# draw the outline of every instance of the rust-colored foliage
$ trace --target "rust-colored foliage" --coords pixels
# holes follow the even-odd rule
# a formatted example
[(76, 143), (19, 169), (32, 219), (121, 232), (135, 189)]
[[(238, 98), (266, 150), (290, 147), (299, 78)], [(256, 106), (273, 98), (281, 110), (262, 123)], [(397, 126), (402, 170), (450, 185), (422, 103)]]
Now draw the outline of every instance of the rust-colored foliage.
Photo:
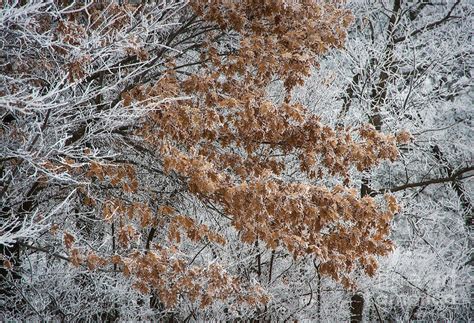
[[(249, 2), (240, 3), (212, 2), (204, 6), (198, 0), (192, 4), (194, 11), (211, 23), (215, 23), (223, 30), (231, 30), (239, 34), (238, 50), (225, 56), (212, 42), (211, 35), (201, 56), (205, 63), (199, 72), (181, 81), (172, 70), (154, 86), (158, 89), (171, 88), (173, 94), (191, 95), (192, 99), (164, 104), (155, 112), (150, 114), (149, 123), (141, 133), (153, 145), (159, 147), (166, 172), (175, 172), (186, 178), (190, 192), (201, 198), (210, 200), (221, 206), (225, 213), (232, 219), (231, 224), (240, 231), (242, 242), (253, 243), (258, 239), (264, 241), (269, 248), (286, 247), (295, 257), (305, 254), (312, 254), (322, 261), (321, 272), (338, 280), (353, 270), (357, 263), (362, 264), (369, 275), (376, 270), (375, 255), (384, 255), (391, 250), (393, 244), (387, 239), (389, 222), (398, 207), (390, 196), (388, 211), (382, 208), (370, 197), (359, 198), (352, 189), (348, 171), (353, 167), (360, 171), (366, 170), (384, 160), (394, 160), (397, 156), (395, 137), (381, 134), (368, 125), (357, 129), (333, 129), (322, 124), (309, 109), (291, 101), (291, 90), (302, 83), (318, 55), (324, 54), (329, 48), (342, 46), (346, 28), (351, 20), (350, 14), (331, 4), (308, 2), (299, 6), (285, 5), (281, 2)], [(275, 104), (265, 98), (266, 87), (275, 79), (282, 81), (287, 91), (283, 104)], [(284, 158), (295, 158), (307, 180), (296, 182), (285, 176), (290, 170)], [(323, 176), (336, 176), (344, 179), (345, 186), (325, 187), (319, 184)], [(170, 235), (178, 239), (177, 230), (173, 228)], [(285, 155), (279, 159), (273, 155)]]
[[(144, 101), (158, 102), (134, 134), (144, 139), (156, 154), (157, 162), (162, 163), (165, 175), (176, 175), (184, 182), (187, 193), (205, 202), (211, 202), (225, 214), (224, 223), (235, 228), (244, 243), (264, 242), (269, 249), (284, 248), (296, 258), (304, 255), (314, 257), (320, 262), (319, 272), (351, 286), (348, 274), (361, 265), (368, 275), (373, 275), (377, 267), (375, 256), (386, 255), (393, 247), (388, 237), (390, 220), (399, 209), (393, 196), (386, 196), (386, 206), (378, 204), (371, 196), (359, 198), (350, 177), (351, 170), (365, 171), (385, 160), (394, 161), (397, 157), (396, 141), (409, 140), (409, 135), (384, 135), (370, 126), (362, 126), (358, 129), (332, 128), (323, 124), (310, 109), (292, 101), (292, 90), (303, 83), (319, 55), (343, 45), (346, 30), (352, 19), (350, 13), (324, 1), (303, 1), (298, 5), (277, 1), (190, 1), (190, 7), (211, 29), (201, 37), (202, 45), (197, 49), (200, 62), (192, 73), (176, 73), (176, 67), (180, 62), (170, 57), (159, 81), (131, 88), (121, 94), (123, 105), (127, 107)], [(243, 281), (226, 273), (219, 265), (200, 267), (189, 264), (179, 247), (184, 236), (191, 242), (226, 243), (226, 237), (186, 214), (181, 214), (165, 203), (155, 212), (135, 195), (140, 185), (137, 166), (116, 164), (105, 165), (92, 162), (88, 167), (87, 176), (124, 192), (128, 199), (112, 198), (102, 201), (103, 219), (115, 225), (119, 251), (114, 255), (102, 258), (94, 253), (82, 256), (77, 249), (71, 249), (71, 259), (75, 265), (80, 265), (84, 259), (91, 270), (111, 264), (121, 269), (126, 276), (134, 276), (136, 288), (145, 293), (154, 291), (165, 305), (174, 306), (183, 295), (206, 306), (215, 300), (236, 297), (238, 301), (255, 304), (268, 301), (268, 296), (257, 286), (249, 287), (246, 294), (242, 292)], [(143, 230), (149, 228), (166, 231), (167, 243), (147, 243), (147, 250), (138, 248)], [(286, 91), (282, 103), (273, 102), (265, 96), (270, 82), (281, 81)], [(82, 58), (70, 67), (70, 82), (85, 76), (80, 62), (88, 59)], [(130, 47), (125, 51), (145, 60), (148, 54), (141, 49)], [(65, 36), (79, 30), (71, 23), (60, 27)], [(342, 184), (329, 187), (323, 185), (328, 177), (336, 178)], [(233, 35), (226, 46), (215, 40), (224, 35)], [(66, 233), (64, 240), (68, 249), (72, 248), (74, 238)], [(172, 96), (182, 99), (165, 101)]]

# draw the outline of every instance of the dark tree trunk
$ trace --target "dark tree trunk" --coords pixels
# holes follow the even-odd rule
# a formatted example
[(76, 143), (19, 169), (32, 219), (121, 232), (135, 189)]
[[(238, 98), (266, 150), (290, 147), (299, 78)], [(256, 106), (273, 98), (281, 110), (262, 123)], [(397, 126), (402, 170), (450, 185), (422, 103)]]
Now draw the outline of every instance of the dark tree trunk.
[(363, 317), (364, 299), (362, 295), (360, 294), (354, 294), (351, 298), (351, 317), (350, 319), (351, 323), (355, 323), (362, 322)]

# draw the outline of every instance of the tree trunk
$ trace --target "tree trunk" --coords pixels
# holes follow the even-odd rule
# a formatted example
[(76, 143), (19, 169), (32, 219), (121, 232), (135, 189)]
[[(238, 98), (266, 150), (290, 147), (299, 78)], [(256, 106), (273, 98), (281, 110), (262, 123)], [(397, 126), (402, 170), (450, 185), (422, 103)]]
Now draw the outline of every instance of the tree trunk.
[(351, 298), (351, 317), (350, 319), (351, 323), (355, 323), (362, 322), (363, 317), (364, 299), (362, 295), (360, 294), (354, 294)]

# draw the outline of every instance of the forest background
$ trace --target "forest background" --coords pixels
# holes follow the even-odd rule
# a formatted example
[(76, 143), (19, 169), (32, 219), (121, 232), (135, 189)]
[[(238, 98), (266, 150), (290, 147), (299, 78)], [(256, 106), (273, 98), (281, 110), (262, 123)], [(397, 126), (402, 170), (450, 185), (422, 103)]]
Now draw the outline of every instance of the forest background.
[(394, 320), (470, 321), (471, 315), (473, 195), (472, 30), (472, 1), (385, 0), (375, 1), (173, 1), (149, 2), (2, 1), (0, 12), (0, 257), (0, 320), (118, 321), (153, 320), (177, 321), (250, 319), (255, 320), (377, 321)]

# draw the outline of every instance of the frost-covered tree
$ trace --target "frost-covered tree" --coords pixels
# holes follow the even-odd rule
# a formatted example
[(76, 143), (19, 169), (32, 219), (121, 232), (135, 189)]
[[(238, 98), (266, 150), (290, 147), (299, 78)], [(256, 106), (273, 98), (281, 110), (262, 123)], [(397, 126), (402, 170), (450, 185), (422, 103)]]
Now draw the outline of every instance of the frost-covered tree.
[(472, 247), (473, 195), (472, 176), (474, 171), (472, 146), (473, 136), (472, 91), (472, 37), (470, 33), (473, 9), (472, 4), (466, 1), (397, 1), (353, 1), (348, 4), (355, 16), (344, 51), (335, 52), (322, 62), (320, 67), (297, 95), (299, 102), (312, 107), (324, 120), (335, 125), (356, 126), (367, 121), (382, 131), (394, 132), (405, 128), (412, 134), (411, 144), (401, 146), (401, 159), (395, 164), (385, 165), (360, 177), (361, 194), (376, 196), (385, 192), (393, 192), (402, 203), (402, 211), (396, 215), (392, 224), (392, 235), (397, 249), (390, 257), (381, 260), (379, 272), (375, 279), (359, 279), (360, 293), (352, 296), (352, 320), (455, 320), (468, 321), (470, 310), (470, 272), (472, 268)]
[[(472, 5), (459, 1), (380, 1), (374, 2), (304, 1), (299, 4), (287, 1), (174, 1), (87, 2), (83, 1), (7, 2), (0, 11), (0, 118), (0, 254), (0, 318), (7, 320), (211, 320), (252, 319), (260, 321), (302, 319), (321, 321), (366, 320), (469, 320), (470, 231), (472, 226), (472, 114), (470, 108), (472, 57), (468, 34)], [(393, 195), (402, 203), (400, 210)]]
[[(392, 250), (388, 225), (398, 206), (393, 196), (387, 194), (381, 199), (357, 195), (357, 174), (398, 156), (396, 144), (407, 140), (407, 134), (385, 135), (372, 126), (342, 127), (325, 125), (312, 110), (292, 100), (293, 89), (304, 82), (316, 60), (330, 49), (342, 47), (351, 16), (340, 3), (306, 1), (300, 5), (277, 2), (176, 1), (152, 3), (86, 2), (53, 1), (4, 4), (0, 12), (2, 48), (1, 65), (1, 228), (0, 245), (2, 257), (0, 296), (2, 319), (35, 320), (57, 320), (262, 319), (323, 318), (331, 308), (321, 308), (322, 280), (331, 280), (336, 288), (355, 286), (351, 273), (361, 270), (371, 276), (377, 269), (376, 256), (386, 255)], [(273, 82), (283, 84), (281, 103), (266, 95)]]
[(122, 104), (122, 95), (127, 89), (146, 83), (163, 69), (165, 52), (180, 53), (175, 38), (182, 26), (178, 14), (183, 8), (184, 2), (165, 2), (159, 6), (121, 6), (115, 3), (19, 2), (5, 3), (0, 11), (2, 47), (1, 66), (1, 200), (0, 249), (4, 258), (1, 271), (1, 304), (3, 318), (29, 319), (35, 316), (39, 319), (108, 318), (124, 307), (131, 314), (137, 305), (136, 294), (126, 295), (131, 285), (119, 279), (114, 268), (95, 274), (83, 268), (72, 269), (68, 263), (78, 262), (78, 255), (64, 250), (72, 246), (73, 232), (81, 232), (80, 238), (97, 251), (113, 249), (115, 227), (104, 223), (94, 207), (102, 197), (91, 198), (92, 188), (101, 191), (104, 197), (111, 188), (101, 187), (87, 176), (97, 165), (114, 164), (109, 174), (130, 176), (122, 183), (133, 187), (131, 168), (128, 164), (126, 134), (131, 135), (137, 121), (156, 106), (157, 102), (145, 102), (128, 109)]

